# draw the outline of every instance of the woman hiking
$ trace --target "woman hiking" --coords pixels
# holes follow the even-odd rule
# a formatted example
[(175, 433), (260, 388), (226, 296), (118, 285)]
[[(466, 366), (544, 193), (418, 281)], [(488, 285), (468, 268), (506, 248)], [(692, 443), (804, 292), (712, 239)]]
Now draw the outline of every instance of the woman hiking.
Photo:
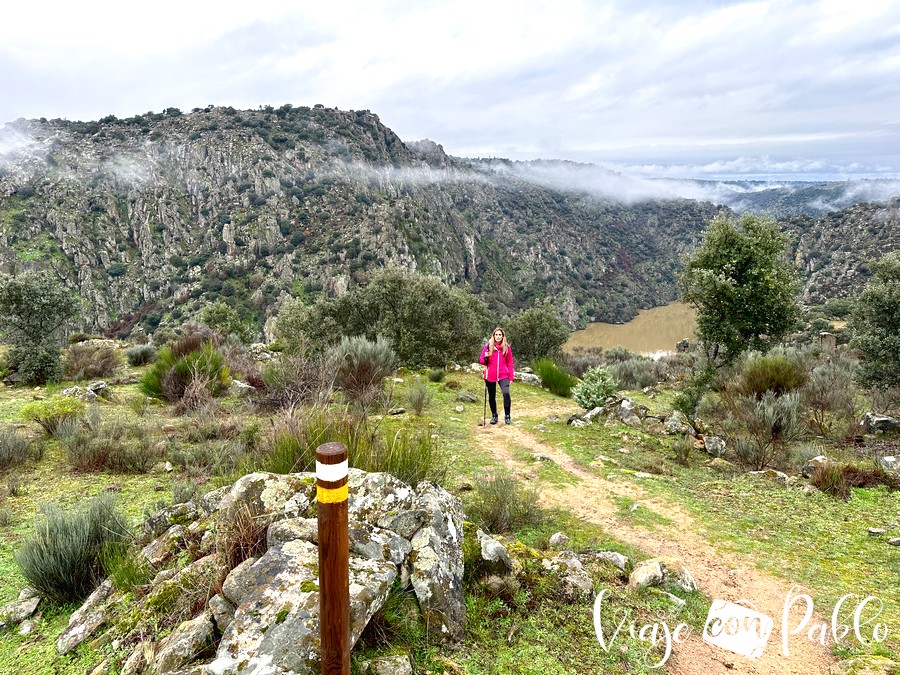
[(506, 424), (511, 424), (511, 402), (509, 386), (514, 378), (514, 364), (512, 351), (506, 339), (504, 329), (496, 327), (491, 338), (482, 350), (480, 362), (484, 367), (483, 374), (489, 396), (489, 403), (492, 414), (490, 424), (497, 424), (498, 418), (496, 399), (496, 388), (499, 383), (503, 396), (505, 419)]

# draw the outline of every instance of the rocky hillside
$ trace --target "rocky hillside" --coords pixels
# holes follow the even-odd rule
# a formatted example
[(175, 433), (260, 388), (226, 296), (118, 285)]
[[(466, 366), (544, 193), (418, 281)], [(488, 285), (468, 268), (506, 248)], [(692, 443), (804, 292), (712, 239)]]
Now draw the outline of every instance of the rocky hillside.
[[(222, 298), (261, 327), (288, 294), (309, 297), (339, 294), (380, 267), (391, 265), (437, 275), (450, 284), (467, 286), (500, 315), (529, 305), (537, 298), (549, 295), (572, 324), (588, 320), (624, 321), (643, 309), (677, 298), (676, 274), (683, 254), (693, 249), (704, 225), (721, 207), (689, 199), (610, 200), (622, 178), (611, 172), (591, 172), (592, 190), (546, 181), (546, 162), (504, 171), (504, 160), (466, 160), (450, 157), (433, 141), (404, 143), (371, 112), (287, 106), (249, 111), (210, 107), (183, 114), (177, 108), (123, 119), (110, 116), (95, 122), (20, 120), (0, 130), (0, 270), (10, 273), (30, 265), (52, 268), (84, 301), (84, 329), (124, 335), (138, 326), (147, 331), (197, 312), (209, 300)], [(810, 276), (804, 298), (811, 303), (850, 292), (865, 276), (859, 265), (884, 243), (896, 247), (896, 203), (893, 207), (859, 206), (820, 218), (793, 218), (787, 225), (797, 233), (796, 258)]]
[(846, 209), (815, 218), (801, 215), (786, 218), (781, 221), (784, 228), (794, 235), (792, 251), (796, 263), (803, 273), (804, 281), (802, 301), (807, 304), (820, 304), (829, 299), (846, 298), (857, 292), (871, 274), (868, 263), (891, 251), (900, 250), (900, 197), (884, 203), (857, 204)]
[(539, 296), (550, 295), (572, 323), (580, 319), (628, 320), (638, 310), (676, 297), (675, 275), (681, 254), (689, 250), (717, 207), (688, 200), (653, 201), (627, 206), (578, 193), (542, 187), (448, 156), (433, 142), (404, 143), (371, 112), (285, 106), (251, 111), (209, 107), (186, 114), (174, 109), (123, 119), (108, 117), (96, 122), (21, 120), (6, 127), (0, 146), (0, 264), (7, 273), (29, 264), (52, 267), (85, 301), (86, 329), (124, 333), (139, 324), (150, 331), (162, 320), (179, 319), (212, 298), (222, 298), (261, 324), (288, 294), (339, 294), (377, 268), (388, 265), (435, 274), (450, 283), (469, 286), (500, 314), (526, 306)]

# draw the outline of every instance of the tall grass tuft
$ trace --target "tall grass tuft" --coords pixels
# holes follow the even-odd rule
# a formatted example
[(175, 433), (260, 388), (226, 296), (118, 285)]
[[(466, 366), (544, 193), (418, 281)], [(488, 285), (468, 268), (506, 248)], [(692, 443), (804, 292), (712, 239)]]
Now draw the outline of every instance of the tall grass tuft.
[(427, 383), (418, 378), (410, 385), (406, 394), (408, 405), (415, 415), (421, 416), (431, 401), (432, 395)]
[(30, 440), (15, 430), (5, 427), (0, 427), (0, 471), (16, 466), (23, 463), (28, 460), (31, 455), (30, 446)]
[(443, 381), (446, 375), (446, 370), (437, 368), (439, 369), (432, 369), (427, 372), (427, 377), (430, 382), (438, 383)]
[(337, 383), (349, 401), (357, 405), (364, 410), (368, 409), (381, 392), (383, 379), (393, 373), (396, 367), (397, 359), (388, 339), (379, 337), (373, 342), (363, 336), (343, 337), (341, 342), (329, 350), (328, 354), (337, 364)]
[(67, 512), (54, 505), (43, 507), (43, 518), (36, 523), (34, 533), (15, 554), (15, 560), (22, 574), (42, 596), (55, 603), (63, 603), (84, 599), (99, 583), (104, 575), (101, 559), (104, 547), (111, 543), (125, 541), (131, 537), (130, 530), (123, 518), (116, 510), (113, 498), (109, 495), (102, 495), (91, 500), (79, 510)]
[(126, 359), (129, 365), (133, 367), (138, 367), (152, 363), (157, 358), (157, 351), (152, 345), (146, 344), (144, 345), (136, 345), (126, 350)]
[(544, 358), (533, 361), (531, 365), (532, 369), (541, 379), (543, 386), (556, 395), (567, 398), (571, 397), (573, 387), (577, 385), (579, 380), (549, 359)]
[(486, 474), (476, 477), (472, 501), (467, 509), (467, 517), (483, 529), (494, 534), (509, 533), (528, 525), (537, 525), (542, 521), (543, 515), (538, 505), (538, 494), (536, 490), (521, 483), (511, 474), (499, 471), (491, 474)]
[(74, 344), (67, 349), (64, 358), (65, 375), (72, 380), (85, 380), (110, 377), (121, 367), (122, 363), (119, 353), (112, 345), (103, 343), (82, 342)]

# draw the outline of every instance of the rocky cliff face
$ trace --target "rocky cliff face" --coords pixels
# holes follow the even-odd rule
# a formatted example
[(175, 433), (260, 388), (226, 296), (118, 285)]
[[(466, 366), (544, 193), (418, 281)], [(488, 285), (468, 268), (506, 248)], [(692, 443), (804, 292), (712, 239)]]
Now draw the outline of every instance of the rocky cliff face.
[(550, 296), (570, 319), (626, 320), (638, 310), (676, 297), (675, 273), (680, 255), (692, 247), (715, 206), (689, 201), (650, 202), (629, 206), (537, 186), (485, 170), (479, 163), (451, 158), (433, 141), (405, 144), (370, 112), (284, 106), (253, 111), (209, 107), (185, 115), (174, 109), (121, 120), (109, 116), (97, 122), (19, 121), (8, 126), (0, 146), (0, 263), (7, 273), (31, 265), (50, 267), (85, 300), (86, 329), (126, 332), (140, 323), (150, 331), (163, 319), (180, 319), (219, 297), (261, 323), (287, 294), (340, 294), (379, 267), (390, 265), (436, 275), (451, 284), (466, 285), (501, 313), (527, 306), (537, 297)]

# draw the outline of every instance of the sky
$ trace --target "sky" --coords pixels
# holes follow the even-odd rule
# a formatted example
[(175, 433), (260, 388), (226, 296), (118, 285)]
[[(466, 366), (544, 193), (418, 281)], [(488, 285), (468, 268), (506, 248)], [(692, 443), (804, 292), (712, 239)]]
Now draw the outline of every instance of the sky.
[(404, 140), (430, 138), (454, 156), (561, 159), (596, 164), (631, 175), (679, 178), (805, 180), (871, 177), (900, 178), (900, 4), (894, 0), (737, 2), (696, 0), (672, 1), (487, 0), (447, 2), (388, 0), (305, 2), (295, 0), (114, 2), (98, 0), (51, 2), (6, 4), (0, 19), (0, 124), (22, 117), (91, 120), (110, 114), (124, 117), (174, 106), (186, 111), (209, 104), (247, 108), (288, 103), (373, 111)]

